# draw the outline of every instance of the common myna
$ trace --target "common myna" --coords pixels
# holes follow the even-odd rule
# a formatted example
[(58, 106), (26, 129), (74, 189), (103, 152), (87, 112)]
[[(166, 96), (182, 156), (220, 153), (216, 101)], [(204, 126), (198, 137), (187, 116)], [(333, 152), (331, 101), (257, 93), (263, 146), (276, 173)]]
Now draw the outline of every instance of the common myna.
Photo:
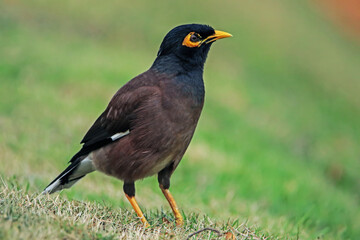
[(105, 110), (98, 118), (85, 135), (81, 142), (83, 145), (80, 151), (71, 158), (69, 166), (45, 188), (44, 193), (52, 193), (70, 187), (87, 174), (96, 170), (115, 177), (124, 181), (123, 189), (127, 198), (144, 225), (149, 225), (135, 199), (135, 190), (134, 181), (157, 174), (160, 188), (171, 206), (178, 226), (184, 223), (175, 201), (169, 191), (170, 183), (170, 178), (183, 156), (193, 136), (204, 102), (204, 95), (203, 70), (209, 49), (214, 41), (233, 36), (227, 32), (214, 30), (211, 26), (196, 24), (188, 24), (175, 27), (165, 37), (161, 45), (156, 58), (150, 69), (127, 82), (113, 97)]

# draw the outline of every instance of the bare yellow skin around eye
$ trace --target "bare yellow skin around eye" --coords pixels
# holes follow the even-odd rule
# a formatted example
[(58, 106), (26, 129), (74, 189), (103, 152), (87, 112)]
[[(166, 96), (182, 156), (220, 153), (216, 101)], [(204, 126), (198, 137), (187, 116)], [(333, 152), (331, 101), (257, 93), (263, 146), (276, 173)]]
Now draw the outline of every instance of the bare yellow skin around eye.
[(191, 36), (196, 32), (190, 32), (184, 39), (182, 45), (193, 48), (194, 47), (199, 47), (201, 45), (201, 41), (200, 40), (196, 42), (193, 42), (190, 40)]
[[(224, 38), (232, 37), (232, 35), (226, 32), (215, 30), (215, 33), (211, 35), (204, 39), (201, 39), (199, 34), (198, 34), (194, 32), (190, 32), (184, 39), (182, 45), (192, 48), (196, 47), (200, 47), (204, 42), (206, 44), (211, 43), (217, 40)], [(190, 39), (193, 34), (199, 35), (199, 41), (195, 42), (192, 42)]]

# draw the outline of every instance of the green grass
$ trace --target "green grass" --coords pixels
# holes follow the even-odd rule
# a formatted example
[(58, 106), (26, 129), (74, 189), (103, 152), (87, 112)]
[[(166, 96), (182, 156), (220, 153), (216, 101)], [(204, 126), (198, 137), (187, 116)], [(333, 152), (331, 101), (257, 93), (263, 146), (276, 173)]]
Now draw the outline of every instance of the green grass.
[[(177, 239), (203, 227), (215, 226), (222, 231), (230, 231), (228, 220), (238, 226), (246, 222), (250, 229), (256, 229), (255, 236), (271, 236), (275, 238), (326, 239), (360, 239), (360, 163), (360, 97), (360, 55), (359, 45), (343, 36), (341, 31), (327, 22), (318, 9), (299, 2), (266, 0), (260, 4), (252, 1), (231, 2), (209, 1), (154, 2), (82, 1), (65, 1), (48, 3), (43, 1), (20, 1), (0, 3), (0, 173), (5, 183), (1, 185), (1, 202), (0, 238), (31, 238), (35, 236), (62, 238), (121, 238), (122, 233), (134, 238), (143, 233), (131, 208), (123, 194), (121, 181), (96, 173), (91, 174), (71, 189), (50, 197), (37, 197), (40, 191), (65, 167), (68, 160), (80, 147), (79, 142), (89, 127), (104, 108), (115, 91), (134, 76), (144, 71), (151, 65), (164, 34), (174, 26), (184, 23), (195, 22), (207, 23), (233, 34), (234, 38), (222, 40), (214, 44), (205, 67), (206, 103), (196, 133), (188, 151), (172, 178), (171, 190), (184, 213), (190, 219), (184, 229), (178, 229), (162, 224), (161, 208), (170, 216), (167, 204), (154, 177), (137, 182), (137, 200), (155, 225), (144, 238), (166, 238), (165, 232), (170, 231)], [(100, 219), (93, 225), (96, 214), (111, 220), (110, 228), (102, 229)], [(80, 210), (90, 206), (80, 222), (76, 221), (77, 205)], [(53, 208), (63, 210), (48, 215)]]

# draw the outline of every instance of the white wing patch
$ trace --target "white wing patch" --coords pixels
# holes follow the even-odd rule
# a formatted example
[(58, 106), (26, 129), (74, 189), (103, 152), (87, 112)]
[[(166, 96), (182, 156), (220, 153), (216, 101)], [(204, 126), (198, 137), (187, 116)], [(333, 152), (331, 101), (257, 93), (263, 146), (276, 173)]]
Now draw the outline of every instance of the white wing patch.
[[(92, 153), (90, 153), (80, 162), (76, 165), (75, 165), (66, 172), (63, 174), (54, 182), (43, 191), (43, 194), (48, 193), (52, 193), (58, 191), (59, 191), (65, 188), (69, 188), (73, 185), (79, 180), (87, 174), (96, 170), (92, 162)], [(127, 131), (114, 134), (111, 138), (112, 141), (115, 141), (129, 134), (130, 132), (128, 129)], [(65, 177), (67, 177), (67, 183), (63, 184), (62, 185), (61, 180)]]
[(111, 136), (112, 141), (114, 141), (120, 138), (129, 134), (130, 133), (128, 129), (127, 131), (114, 134), (115, 135)]

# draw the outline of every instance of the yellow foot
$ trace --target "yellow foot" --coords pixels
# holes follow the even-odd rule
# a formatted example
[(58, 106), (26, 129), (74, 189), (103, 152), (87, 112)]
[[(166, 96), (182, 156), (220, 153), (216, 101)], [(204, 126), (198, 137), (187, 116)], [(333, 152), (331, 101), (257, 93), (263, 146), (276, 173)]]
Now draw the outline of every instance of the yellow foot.
[(178, 227), (182, 227), (184, 225), (184, 221), (181, 215), (179, 215), (181, 216), (175, 219), (176, 225)]

